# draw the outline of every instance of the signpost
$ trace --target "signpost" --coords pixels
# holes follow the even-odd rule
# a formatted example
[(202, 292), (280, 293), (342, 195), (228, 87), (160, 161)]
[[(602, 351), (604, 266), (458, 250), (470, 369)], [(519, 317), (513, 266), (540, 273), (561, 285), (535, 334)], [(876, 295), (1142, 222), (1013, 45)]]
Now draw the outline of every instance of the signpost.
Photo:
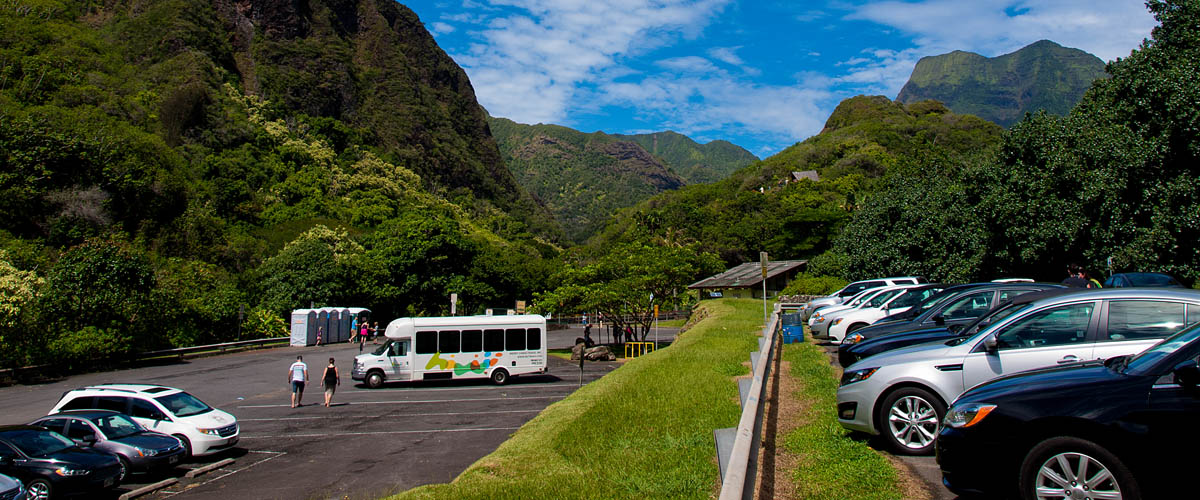
[(768, 274), (768, 253), (764, 251), (760, 253), (760, 259), (762, 271), (763, 298), (764, 324), (769, 319), (767, 307), (767, 290), (766, 285)]

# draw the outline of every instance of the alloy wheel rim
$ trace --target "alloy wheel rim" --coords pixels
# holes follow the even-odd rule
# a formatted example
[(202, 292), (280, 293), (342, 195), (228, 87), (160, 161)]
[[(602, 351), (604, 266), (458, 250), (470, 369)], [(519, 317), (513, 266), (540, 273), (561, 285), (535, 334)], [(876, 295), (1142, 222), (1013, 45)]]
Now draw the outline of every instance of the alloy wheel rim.
[(888, 421), (891, 434), (895, 440), (906, 448), (915, 449), (925, 448), (931, 444), (936, 436), (938, 425), (937, 413), (933, 406), (923, 398), (916, 396), (906, 396), (893, 403), (889, 413)]
[(1085, 454), (1074, 452), (1067, 452), (1051, 456), (1040, 466), (1034, 487), (1037, 499), (1104, 500), (1121, 500), (1123, 497), (1116, 480), (1104, 464)]
[(39, 482), (37, 482), (30, 485), (28, 491), (30, 493), (29, 498), (32, 500), (45, 500), (49, 499), (48, 490), (48, 486)]

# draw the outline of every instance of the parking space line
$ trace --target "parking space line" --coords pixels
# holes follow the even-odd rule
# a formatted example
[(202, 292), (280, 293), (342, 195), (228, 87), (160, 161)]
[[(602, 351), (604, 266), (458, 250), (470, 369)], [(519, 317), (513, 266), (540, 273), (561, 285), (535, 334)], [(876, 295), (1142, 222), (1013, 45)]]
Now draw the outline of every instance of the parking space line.
[[(259, 421), (276, 421), (299, 420), (336, 419), (344, 419), (345, 415), (329, 415), (327, 416), (297, 417), (269, 418), (239, 418), (238, 422)], [(423, 416), (448, 416), (471, 415), (479, 415), (480, 411), (474, 411), (470, 412), (457, 412), (401, 414), (396, 416), (410, 417)], [(530, 410), (517, 410), (487, 411), (488, 414), (515, 413), (537, 413), (543, 411), (540, 409), (534, 409)]]
[(204, 481), (196, 483), (189, 483), (182, 489), (178, 491), (162, 491), (162, 497), (170, 497), (205, 485), (237, 473), (287, 454), (286, 452), (258, 450), (248, 450), (247, 453), (269, 454), (273, 455), (236, 470), (228, 471), (227, 473), (212, 477)]
[[(508, 397), (496, 398), (445, 399), (435, 400), (409, 400), (375, 401), (347, 402), (342, 404), (349, 405), (388, 404), (413, 404), (446, 403), (473, 402), (482, 401), (507, 401), (526, 400), (549, 399), (561, 399), (566, 396), (560, 395), (554, 395), (552, 396)], [(290, 405), (276, 404), (271, 405), (247, 405), (237, 406), (237, 408), (269, 408), (290, 407)]]
[(520, 427), (494, 427), (492, 428), (480, 428), (446, 429), (389, 431), (375, 431), (353, 432), (328, 433), (320, 434), (286, 434), (255, 436), (250, 436), (242, 435), (240, 439), (292, 438), (332, 437), (337, 436), (380, 435), (409, 434), (418, 434), (460, 432), (485, 431), (517, 430)]
[[(460, 387), (415, 388), (357, 389), (354, 391), (338, 392), (339, 397), (343, 395), (350, 396), (350, 395), (371, 394), (394, 392), (448, 392), (482, 390), (503, 390), (547, 388), (555, 388), (559, 387), (570, 388), (578, 388), (579, 384), (575, 381), (570, 383), (540, 384), (529, 383), (527, 384), (512, 384), (506, 385), (502, 388), (498, 388), (493, 385), (484, 385)], [(593, 378), (585, 377), (585, 383), (599, 379), (599, 377)]]

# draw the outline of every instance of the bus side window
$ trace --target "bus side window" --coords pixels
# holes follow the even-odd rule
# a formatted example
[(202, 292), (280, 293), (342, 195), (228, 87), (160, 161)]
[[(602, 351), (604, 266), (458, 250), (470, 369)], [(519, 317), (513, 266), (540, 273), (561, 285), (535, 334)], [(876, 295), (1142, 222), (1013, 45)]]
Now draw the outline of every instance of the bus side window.
[(505, 350), (510, 351), (518, 351), (526, 349), (525, 329), (508, 329), (506, 332), (506, 337)]
[(526, 330), (527, 334), (527, 348), (530, 350), (539, 350), (541, 347), (541, 330), (537, 328), (531, 328)]
[(393, 342), (390, 346), (390, 356), (407, 356), (407, 342), (398, 342)]
[(489, 329), (484, 331), (484, 351), (493, 352), (504, 351), (505, 341), (504, 331), (499, 329)]
[(439, 331), (439, 351), (442, 353), (456, 353), (460, 352), (460, 344), (459, 331), (455, 330)]
[(481, 352), (483, 349), (483, 332), (480, 330), (463, 330), (461, 336), (461, 348), (462, 352), (467, 353)]
[(415, 353), (420, 354), (432, 354), (437, 352), (438, 342), (437, 332), (431, 331), (420, 331), (416, 333)]

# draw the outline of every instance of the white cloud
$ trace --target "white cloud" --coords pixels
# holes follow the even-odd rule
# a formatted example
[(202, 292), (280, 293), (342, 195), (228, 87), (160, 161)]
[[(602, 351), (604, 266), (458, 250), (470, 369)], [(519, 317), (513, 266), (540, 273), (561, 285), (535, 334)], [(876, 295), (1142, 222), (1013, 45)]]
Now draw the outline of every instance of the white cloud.
[(744, 65), (744, 62), (735, 52), (742, 47), (716, 47), (709, 49), (708, 54), (712, 57), (718, 60), (733, 66), (740, 66)]
[(455, 58), (468, 72), (480, 102), (494, 115), (508, 117), (521, 122), (563, 122), (579, 91), (629, 58), (667, 44), (679, 38), (694, 38), (730, 0), (492, 0), (491, 5), (504, 7), (503, 11), (492, 16), (477, 34), (481, 43), (472, 44), (465, 54), (455, 54)]
[(455, 31), (455, 27), (447, 23), (441, 22), (433, 22), (428, 25), (431, 32), (435, 35), (439, 35), (444, 34), (451, 33)]
[(887, 89), (892, 97), (905, 82), (919, 58), (960, 50), (975, 52), (990, 57), (1006, 54), (1039, 40), (1048, 39), (1067, 47), (1078, 48), (1096, 55), (1106, 61), (1125, 56), (1145, 38), (1156, 23), (1142, 3), (1126, 0), (980, 0), (968, 2), (957, 0), (924, 0), (913, 2), (889, 0), (866, 3), (853, 8), (846, 20), (865, 20), (896, 29), (912, 37), (914, 47), (904, 50), (868, 50), (875, 61), (844, 76), (849, 82), (875, 82), (874, 88)]
[(704, 58), (696, 56), (687, 56), (683, 57), (673, 58), (657, 61), (657, 65), (666, 69), (684, 73), (710, 73), (718, 71), (718, 68), (708, 60)]

